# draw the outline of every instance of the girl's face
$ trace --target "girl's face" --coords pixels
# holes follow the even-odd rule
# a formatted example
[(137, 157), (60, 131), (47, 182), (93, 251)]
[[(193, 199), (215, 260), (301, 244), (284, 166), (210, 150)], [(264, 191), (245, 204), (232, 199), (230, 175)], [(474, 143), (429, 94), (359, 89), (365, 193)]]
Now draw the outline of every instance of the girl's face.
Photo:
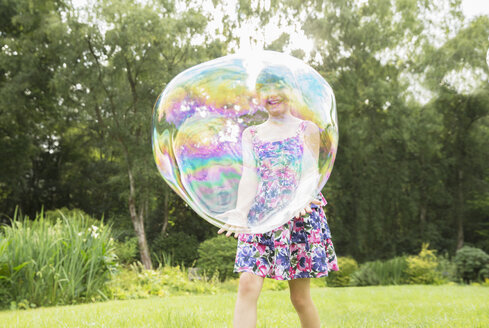
[(267, 111), (271, 116), (277, 116), (281, 115), (285, 113), (289, 110), (289, 96), (288, 98), (289, 88), (283, 80), (277, 80), (277, 81), (266, 83), (261, 85), (258, 89), (258, 96), (261, 104)]

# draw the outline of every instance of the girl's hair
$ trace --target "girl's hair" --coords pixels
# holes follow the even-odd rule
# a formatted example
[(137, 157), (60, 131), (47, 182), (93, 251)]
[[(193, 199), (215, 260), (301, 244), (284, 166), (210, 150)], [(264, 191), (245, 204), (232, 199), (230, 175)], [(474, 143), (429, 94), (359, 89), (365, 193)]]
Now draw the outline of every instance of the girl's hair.
[(261, 89), (264, 85), (268, 84), (272, 84), (282, 82), (287, 86), (292, 89), (298, 89), (298, 85), (295, 78), (293, 74), (287, 66), (281, 65), (271, 65), (264, 68), (258, 75), (256, 80), (255, 87), (257, 91)]

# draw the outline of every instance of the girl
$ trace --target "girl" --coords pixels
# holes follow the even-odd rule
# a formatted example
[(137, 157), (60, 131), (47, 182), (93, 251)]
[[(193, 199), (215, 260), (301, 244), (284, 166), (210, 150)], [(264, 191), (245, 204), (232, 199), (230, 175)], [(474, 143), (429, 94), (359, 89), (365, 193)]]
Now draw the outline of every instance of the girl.
[[(307, 195), (307, 191), (317, 184), (319, 145), (319, 128), (312, 122), (299, 119), (291, 114), (291, 98), (294, 82), (293, 74), (285, 66), (273, 66), (262, 70), (257, 79), (257, 91), (259, 100), (268, 113), (268, 119), (265, 123), (245, 129), (242, 138), (243, 160), (243, 171), (239, 186), (236, 208), (221, 215), (237, 225), (226, 225), (217, 232), (221, 234), (227, 231), (226, 236), (231, 236), (232, 232), (248, 224), (259, 222), (263, 214), (284, 208), (291, 200), (289, 195)], [(326, 277), (330, 270), (339, 271), (330, 232), (322, 206), (327, 205), (324, 197), (320, 194), (306, 208), (302, 209), (287, 223), (269, 232), (261, 234), (235, 233), (238, 243), (234, 272), (240, 272), (238, 294), (234, 316), (234, 327), (256, 327), (257, 302), (265, 277), (280, 280), (288, 280), (291, 300), (299, 316), (302, 327), (320, 327), (319, 316), (310, 295), (310, 278)]]

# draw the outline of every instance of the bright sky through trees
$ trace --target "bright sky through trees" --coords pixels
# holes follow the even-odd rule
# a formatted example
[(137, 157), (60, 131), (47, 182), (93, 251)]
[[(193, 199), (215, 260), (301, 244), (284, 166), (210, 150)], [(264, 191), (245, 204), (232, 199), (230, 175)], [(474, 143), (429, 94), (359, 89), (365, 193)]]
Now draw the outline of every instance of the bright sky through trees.
[[(255, 49), (262, 49), (276, 40), (284, 33), (291, 37), (284, 48), (284, 52), (291, 54), (293, 50), (301, 50), (304, 54), (304, 60), (313, 63), (322, 63), (322, 56), (318, 53), (311, 59), (311, 53), (314, 48), (314, 41), (305, 35), (301, 25), (302, 18), (293, 24), (286, 18), (287, 13), (279, 12), (264, 26), (260, 26), (260, 17), (250, 17), (241, 21), (234, 31), (235, 35), (238, 36), (238, 42), (231, 41), (228, 46), (229, 53), (238, 51), (245, 52), (251, 52)], [(215, 8), (212, 0), (198, 1), (197, 9), (203, 11), (209, 19), (205, 33), (218, 38), (223, 37), (223, 19), (226, 14), (234, 21), (239, 21), (235, 9), (239, 0), (231, 0), (221, 3)], [(446, 76), (445, 81), (454, 87), (457, 91), (465, 94), (469, 93), (488, 78), (484, 71), (467, 68), (460, 70), (454, 71)], [(449, 10), (446, 2), (438, 3), (440, 11), (438, 17), (429, 17), (432, 22), (423, 33), (427, 34), (434, 44), (443, 45), (446, 36), (441, 23), (444, 18), (444, 12)], [(461, 0), (461, 7), (466, 19), (466, 24), (475, 17), (481, 15), (489, 15), (489, 0)], [(433, 95), (423, 86), (420, 78), (406, 75), (403, 77), (410, 81), (410, 93), (415, 96), (416, 100), (421, 103), (427, 103)], [(392, 49), (382, 53), (377, 53), (375, 57), (380, 57), (382, 62), (393, 61), (408, 55), (406, 49)], [(75, 7), (80, 8), (87, 5), (91, 6), (97, 2), (94, 0), (72, 0)], [(265, 9), (270, 6), (270, 0), (251, 0), (251, 5), (256, 7), (260, 3)], [(192, 44), (196, 45), (204, 43), (205, 35), (197, 35), (193, 37)], [(360, 7), (368, 4), (368, 0), (357, 0)], [(180, 12), (187, 9), (181, 4)], [(146, 2), (146, 0), (135, 0), (135, 2)], [(453, 26), (453, 33), (458, 29)], [(99, 28), (104, 29), (103, 23)]]
[[(305, 37), (303, 32), (299, 26), (290, 26), (280, 27), (275, 20), (263, 28), (263, 34), (258, 36), (256, 41), (258, 46), (271, 41), (277, 38), (284, 32), (290, 34), (290, 48), (301, 49), (307, 54), (313, 49), (313, 41)], [(462, 9), (465, 16), (469, 19), (479, 15), (489, 15), (489, 1), (479, 0), (462, 0)], [(250, 47), (250, 36), (254, 28), (252, 21), (239, 28), (240, 42), (239, 48), (241, 49)], [(221, 20), (222, 13), (210, 13), (213, 20), (209, 25), (209, 30), (219, 29), (219, 23)], [(235, 7), (237, 0), (232, 0), (227, 2), (227, 13), (232, 16), (233, 8)], [(92, 0), (73, 0), (73, 4), (77, 7), (92, 3)], [(201, 1), (208, 10), (212, 10), (212, 0)], [(358, 0), (361, 2), (368, 2), (365, 0)], [(290, 51), (291, 49), (285, 49)]]

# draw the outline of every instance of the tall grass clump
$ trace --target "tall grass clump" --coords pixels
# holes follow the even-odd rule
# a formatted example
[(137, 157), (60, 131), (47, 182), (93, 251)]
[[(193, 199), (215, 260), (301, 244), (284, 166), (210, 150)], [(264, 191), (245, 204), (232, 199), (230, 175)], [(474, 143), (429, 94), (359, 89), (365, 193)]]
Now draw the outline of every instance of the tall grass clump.
[(0, 232), (0, 296), (0, 307), (23, 308), (51, 305), (70, 304), (101, 298), (105, 298), (104, 291), (106, 281), (110, 279), (111, 273), (116, 267), (112, 238), (110, 236), (110, 228), (102, 223), (97, 226), (93, 224), (93, 219), (86, 218), (82, 215), (65, 216), (61, 211), (57, 220), (45, 219), (42, 213), (32, 220), (15, 215), (10, 226), (2, 226)]
[(441, 284), (449, 282), (450, 278), (453, 274), (453, 264), (445, 257), (437, 258), (435, 250), (431, 250), (428, 243), (423, 243), (421, 251), (418, 255), (401, 256), (385, 261), (378, 260), (362, 264), (359, 269), (352, 274), (351, 285), (356, 286), (388, 285), (409, 284)]
[(408, 266), (406, 258), (407, 257), (401, 256), (385, 261), (378, 260), (376, 261), (367, 262), (361, 265), (360, 268), (351, 275), (350, 284), (354, 286), (388, 285), (396, 285), (404, 283), (404, 273)]

